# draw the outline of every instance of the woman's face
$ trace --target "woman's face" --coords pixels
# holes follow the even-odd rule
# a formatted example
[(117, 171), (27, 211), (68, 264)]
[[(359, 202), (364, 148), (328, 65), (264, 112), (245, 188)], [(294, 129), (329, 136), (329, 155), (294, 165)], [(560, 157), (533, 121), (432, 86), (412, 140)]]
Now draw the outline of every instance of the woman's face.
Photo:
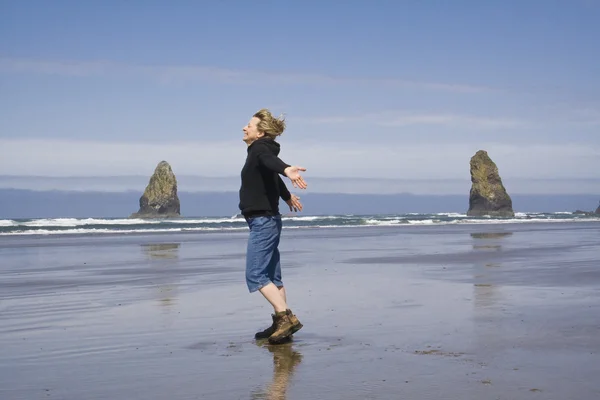
[(257, 117), (253, 117), (243, 129), (244, 134), (243, 141), (248, 145), (252, 144), (256, 140), (265, 135), (258, 130), (257, 126), (260, 121)]

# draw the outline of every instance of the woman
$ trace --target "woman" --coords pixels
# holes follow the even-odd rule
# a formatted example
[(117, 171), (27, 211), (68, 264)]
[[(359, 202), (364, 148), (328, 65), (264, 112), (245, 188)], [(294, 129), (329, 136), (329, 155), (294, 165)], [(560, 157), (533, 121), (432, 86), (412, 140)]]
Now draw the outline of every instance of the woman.
[(285, 290), (281, 277), (280, 255), (278, 248), (282, 227), (281, 216), (279, 212), (279, 200), (280, 196), (287, 203), (291, 211), (303, 209), (297, 196), (290, 194), (280, 175), (287, 176), (296, 188), (304, 189), (308, 186), (298, 171), (306, 171), (301, 167), (288, 165), (278, 158), (280, 146), (275, 140), (285, 129), (285, 120), (276, 118), (265, 108), (254, 114), (243, 130), (244, 134), (243, 140), (247, 145), (247, 158), (241, 173), (240, 201), (239, 207), (249, 226), (250, 232), (248, 243), (246, 265), (246, 281), (250, 293), (259, 291), (274, 308), (273, 323), (269, 328), (255, 334), (255, 338), (260, 339), (268, 338), (270, 343), (279, 343), (303, 327), (288, 307)]

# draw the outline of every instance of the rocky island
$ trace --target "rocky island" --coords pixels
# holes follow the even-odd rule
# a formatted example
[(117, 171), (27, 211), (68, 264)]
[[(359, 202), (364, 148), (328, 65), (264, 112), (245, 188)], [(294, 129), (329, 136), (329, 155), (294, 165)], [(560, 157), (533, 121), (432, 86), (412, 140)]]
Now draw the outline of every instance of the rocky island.
[(589, 216), (593, 216), (600, 215), (600, 202), (598, 206), (598, 207), (595, 211), (591, 211), (577, 210), (573, 213), (576, 214)]
[(130, 218), (174, 218), (180, 216), (180, 202), (177, 193), (177, 181), (175, 176), (169, 163), (165, 161), (161, 161), (157, 166), (144, 192), (139, 201), (139, 212), (131, 214)]
[(468, 216), (485, 216), (508, 217), (514, 217), (514, 212), (512, 206), (512, 200), (508, 194), (502, 182), (496, 165), (484, 150), (480, 150), (470, 159), (470, 169), (472, 185), (470, 192)]

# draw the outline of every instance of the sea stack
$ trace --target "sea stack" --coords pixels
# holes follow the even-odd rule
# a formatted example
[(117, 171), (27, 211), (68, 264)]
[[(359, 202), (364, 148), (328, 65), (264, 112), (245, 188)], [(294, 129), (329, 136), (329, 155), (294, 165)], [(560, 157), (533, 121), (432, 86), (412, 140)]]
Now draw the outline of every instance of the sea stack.
[(131, 215), (130, 218), (174, 218), (180, 216), (180, 202), (177, 193), (177, 181), (175, 176), (169, 163), (165, 161), (161, 161), (157, 166), (144, 192), (139, 201), (139, 211)]
[(598, 206), (599, 207), (595, 210), (595, 214), (600, 214), (600, 202)]
[(514, 217), (514, 212), (512, 206), (512, 201), (505, 188), (500, 177), (496, 164), (491, 160), (486, 151), (480, 150), (470, 159), (470, 169), (472, 185), (470, 192), (468, 216), (481, 216)]

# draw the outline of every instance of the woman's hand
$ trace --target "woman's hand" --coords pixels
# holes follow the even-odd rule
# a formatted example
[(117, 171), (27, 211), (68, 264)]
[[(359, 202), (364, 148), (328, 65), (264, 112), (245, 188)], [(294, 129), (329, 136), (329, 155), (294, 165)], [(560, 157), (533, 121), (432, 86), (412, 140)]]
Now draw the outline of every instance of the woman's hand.
[(306, 169), (302, 167), (298, 166), (289, 166), (284, 171), (285, 175), (291, 180), (294, 187), (302, 189), (306, 189), (307, 185), (302, 177), (299, 172), (302, 171), (306, 171)]
[(291, 198), (290, 199), (286, 201), (291, 211), (295, 212), (302, 211), (302, 205), (300, 201), (300, 197), (297, 196), (293, 194), (291, 194)]

